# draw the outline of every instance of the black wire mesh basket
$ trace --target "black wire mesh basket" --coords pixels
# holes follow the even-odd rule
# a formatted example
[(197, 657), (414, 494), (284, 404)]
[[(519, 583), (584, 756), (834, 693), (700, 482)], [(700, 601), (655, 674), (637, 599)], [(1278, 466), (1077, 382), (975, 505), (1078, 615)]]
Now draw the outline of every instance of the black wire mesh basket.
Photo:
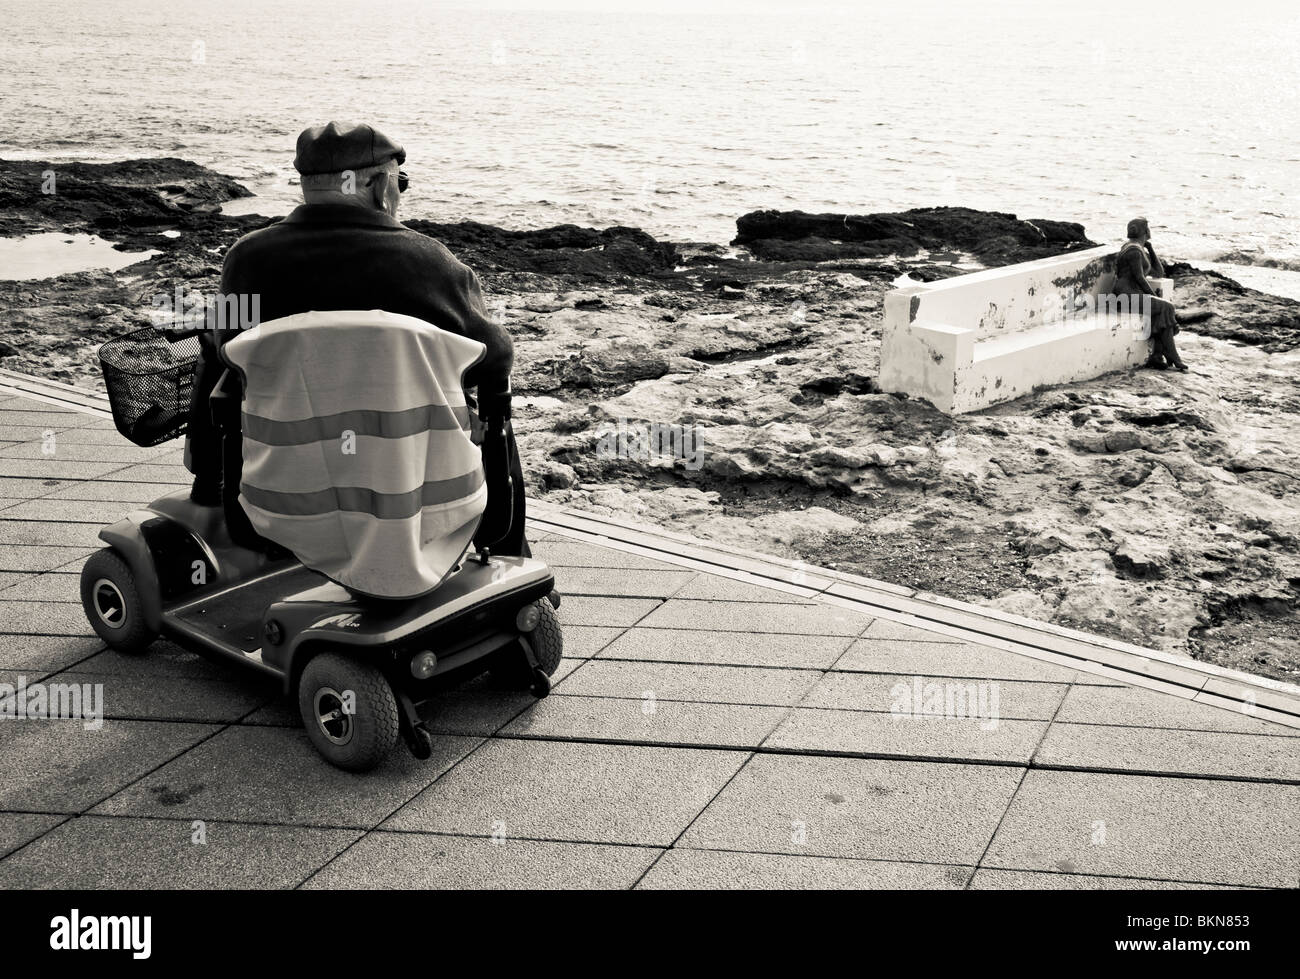
[(197, 335), (171, 336), (151, 326), (109, 340), (99, 348), (98, 355), (116, 427), (121, 434), (138, 446), (154, 446), (183, 434), (186, 430), (200, 342)]

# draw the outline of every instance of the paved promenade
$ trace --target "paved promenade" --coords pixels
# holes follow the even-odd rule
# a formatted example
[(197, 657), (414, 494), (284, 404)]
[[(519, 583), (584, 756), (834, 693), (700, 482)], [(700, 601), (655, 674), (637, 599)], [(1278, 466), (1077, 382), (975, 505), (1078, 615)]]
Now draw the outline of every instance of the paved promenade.
[(0, 887), (756, 887), (907, 888), (1296, 887), (1300, 882), (1300, 705), (1295, 690), (892, 587), (541, 505), (535, 509), (536, 553), (557, 568), (566, 651), (552, 696), (541, 702), (474, 681), (433, 703), (434, 758), (421, 763), (400, 749), (376, 772), (356, 777), (331, 768), (316, 755), (275, 684), (160, 641), (138, 658), (106, 651), (82, 617), (77, 576), (102, 524), (188, 481), (178, 444), (136, 449), (117, 434), (96, 401), (50, 387), (48, 400), (22, 393), (0, 375), (0, 681), (102, 683), (106, 721), (95, 731), (74, 720), (0, 720)]

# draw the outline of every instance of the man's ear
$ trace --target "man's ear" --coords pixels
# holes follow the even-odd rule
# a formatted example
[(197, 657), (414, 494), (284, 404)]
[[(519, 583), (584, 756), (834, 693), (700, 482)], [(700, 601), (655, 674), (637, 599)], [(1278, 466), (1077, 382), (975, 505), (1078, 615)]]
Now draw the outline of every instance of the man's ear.
[(371, 177), (368, 187), (371, 197), (372, 206), (380, 210), (386, 210), (386, 199), (387, 189), (390, 179), (386, 173), (379, 173)]

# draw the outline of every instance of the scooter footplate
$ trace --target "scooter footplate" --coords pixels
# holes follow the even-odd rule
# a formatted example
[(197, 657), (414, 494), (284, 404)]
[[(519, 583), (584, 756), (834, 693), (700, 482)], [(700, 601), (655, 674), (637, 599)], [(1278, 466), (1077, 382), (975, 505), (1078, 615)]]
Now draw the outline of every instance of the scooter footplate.
[(320, 585), (327, 579), (318, 573), (301, 567), (252, 581), (243, 585), (214, 594), (209, 600), (202, 600), (171, 614), (176, 618), (229, 645), (251, 654), (263, 646), (262, 625), (265, 612), (271, 603), (291, 594)]

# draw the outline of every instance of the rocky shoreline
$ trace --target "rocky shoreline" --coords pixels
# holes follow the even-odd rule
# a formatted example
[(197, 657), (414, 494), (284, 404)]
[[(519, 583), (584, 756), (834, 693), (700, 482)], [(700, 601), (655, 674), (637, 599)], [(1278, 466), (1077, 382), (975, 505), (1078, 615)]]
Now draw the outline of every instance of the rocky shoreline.
[[(1300, 676), (1300, 466), (1293, 460), (1300, 441), (1300, 303), (1249, 290), (1220, 274), (1173, 263), (1189, 376), (1138, 370), (1044, 391), (977, 414), (949, 418), (926, 404), (877, 391), (881, 299), (899, 275), (928, 280), (1094, 245), (1077, 224), (952, 208), (927, 208), (893, 215), (819, 215), (765, 211), (742, 216), (732, 245), (661, 242), (635, 228), (507, 230), (476, 223), (407, 222), (439, 239), (481, 274), (490, 303), (516, 339), (517, 428), (532, 492), (571, 506), (610, 512), (907, 585), (1279, 678)], [(181, 159), (93, 165), (0, 162), (0, 209), (6, 236), (44, 232), (99, 235), (124, 250), (157, 252), (115, 273), (83, 272), (34, 281), (0, 281), (0, 367), (101, 388), (94, 348), (106, 338), (149, 323), (150, 296), (177, 288), (214, 293), (225, 247), (269, 218), (221, 214), (220, 204), (248, 195), (236, 182)], [(650, 451), (645, 433), (673, 435), (675, 453)], [(43, 173), (55, 171), (57, 193), (41, 194)]]

